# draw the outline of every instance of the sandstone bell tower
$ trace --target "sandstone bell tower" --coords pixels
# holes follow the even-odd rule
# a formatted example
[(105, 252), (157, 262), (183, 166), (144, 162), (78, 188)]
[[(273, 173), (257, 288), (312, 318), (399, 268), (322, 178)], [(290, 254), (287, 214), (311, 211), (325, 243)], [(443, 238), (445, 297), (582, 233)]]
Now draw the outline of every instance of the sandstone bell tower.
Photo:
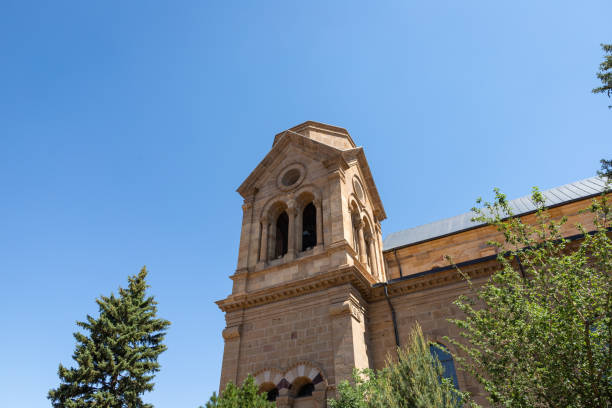
[(324, 407), (339, 381), (349, 378), (353, 367), (371, 367), (367, 332), (367, 305), (361, 294), (375, 283), (387, 281), (383, 257), (380, 223), (386, 215), (362, 148), (356, 146), (346, 129), (309, 121), (276, 135), (270, 151), (237, 190), (244, 199), (242, 224), (237, 269), (231, 277), (233, 284), (232, 294), (217, 303), (226, 316), (227, 327), (222, 331), (225, 342), (220, 388), (228, 382), (241, 383), (249, 373), (254, 375), (258, 384), (279, 407)]

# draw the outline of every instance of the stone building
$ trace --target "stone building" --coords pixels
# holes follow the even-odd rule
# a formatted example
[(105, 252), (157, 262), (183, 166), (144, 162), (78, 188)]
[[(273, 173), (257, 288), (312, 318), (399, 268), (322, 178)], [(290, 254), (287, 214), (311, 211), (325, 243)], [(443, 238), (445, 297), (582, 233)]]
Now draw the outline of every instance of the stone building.
[[(457, 330), (445, 320), (460, 313), (452, 303), (467, 287), (443, 258), (447, 254), (478, 282), (484, 280), (497, 266), (494, 249), (486, 245), (486, 241), (496, 237), (496, 231), (489, 226), (476, 224), (466, 214), (389, 235), (383, 244), (381, 226), (386, 214), (363, 150), (357, 146), (346, 129), (309, 121), (276, 135), (271, 150), (237, 189), (244, 199), (242, 225), (237, 268), (231, 277), (234, 286), (230, 295), (217, 303), (226, 316), (226, 327), (222, 332), (225, 343), (220, 388), (230, 381), (240, 384), (249, 373), (254, 375), (258, 384), (279, 407), (325, 407), (327, 398), (334, 397), (337, 383), (350, 377), (353, 368), (382, 368), (388, 353), (404, 340), (415, 322), (419, 322), (428, 338), (444, 345), (443, 336), (458, 336)], [(568, 216), (567, 234), (572, 235), (571, 226), (582, 216), (577, 212), (588, 205), (589, 199), (604, 190), (601, 179), (591, 178), (544, 192), (555, 216)], [(440, 355), (446, 370), (460, 389), (469, 391), (482, 402), (484, 397), (478, 385), (462, 371), (455, 372), (451, 356)], [(517, 213), (528, 219), (533, 216), (533, 205), (526, 197), (511, 202)]]

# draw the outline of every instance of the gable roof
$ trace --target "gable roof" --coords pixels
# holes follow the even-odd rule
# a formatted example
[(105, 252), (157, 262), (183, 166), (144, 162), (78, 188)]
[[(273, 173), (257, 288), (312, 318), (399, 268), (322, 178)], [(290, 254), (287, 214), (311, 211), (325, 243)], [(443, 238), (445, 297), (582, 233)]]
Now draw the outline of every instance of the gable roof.
[[(372, 201), (374, 214), (379, 221), (386, 219), (386, 214), (362, 147), (358, 147), (347, 149), (340, 149), (301, 134), (291, 130), (276, 134), (272, 148), (264, 158), (238, 188), (237, 192), (245, 199), (256, 192), (257, 183), (268, 171), (287, 147), (291, 145), (316, 152), (320, 161), (338, 160), (343, 168), (348, 168), (348, 160), (357, 160), (363, 173), (363, 177)], [(326, 130), (341, 130), (347, 134), (343, 135), (351, 144), (355, 144), (346, 130), (316, 122), (308, 121), (291, 129), (300, 129), (304, 127), (313, 128), (313, 126), (330, 128)]]
[[(452, 217), (440, 220), (427, 224), (389, 234), (383, 241), (383, 251), (391, 250), (465, 231), (485, 224), (486, 223), (470, 221), (475, 215), (472, 211)], [(548, 207), (552, 207), (592, 197), (601, 194), (606, 186), (604, 180), (598, 177), (592, 177), (550, 189), (542, 192)], [(509, 201), (509, 205), (515, 215), (524, 215), (537, 210), (529, 195)]]

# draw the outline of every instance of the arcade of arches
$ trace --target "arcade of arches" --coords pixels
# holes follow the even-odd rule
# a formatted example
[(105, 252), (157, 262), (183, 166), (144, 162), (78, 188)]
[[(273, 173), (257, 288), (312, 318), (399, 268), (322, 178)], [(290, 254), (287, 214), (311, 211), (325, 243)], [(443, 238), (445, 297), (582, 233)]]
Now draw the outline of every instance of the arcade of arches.
[[(485, 244), (498, 233), (485, 225), (427, 235), (424, 231), (436, 230), (419, 227), (402, 232), (396, 241), (383, 244), (381, 224), (386, 214), (363, 149), (358, 147), (345, 129), (315, 122), (306, 122), (276, 135), (271, 149), (237, 190), (244, 200), (237, 268), (231, 276), (233, 293), (216, 303), (225, 314), (226, 326), (222, 334), (225, 342), (220, 383), (220, 389), (228, 382), (241, 383), (249, 373), (254, 374), (261, 391), (279, 407), (326, 407), (326, 399), (334, 397), (338, 382), (350, 378), (353, 368), (382, 368), (388, 354), (406, 339), (413, 325), (418, 321), (427, 337), (444, 345), (443, 336), (459, 337), (457, 329), (446, 321), (460, 313), (452, 302), (467, 290), (465, 284), (443, 258), (449, 254), (477, 284), (484, 281), (498, 266), (493, 249)], [(456, 370), (449, 352), (458, 351), (450, 347), (433, 350), (442, 361), (447, 374), (460, 389), (470, 391), (479, 403), (486, 405), (483, 390), (464, 372)], [(589, 196), (556, 204), (553, 214), (570, 218), (566, 225), (574, 225), (583, 216), (578, 212), (588, 204)], [(408, 175), (397, 175), (399, 187)]]

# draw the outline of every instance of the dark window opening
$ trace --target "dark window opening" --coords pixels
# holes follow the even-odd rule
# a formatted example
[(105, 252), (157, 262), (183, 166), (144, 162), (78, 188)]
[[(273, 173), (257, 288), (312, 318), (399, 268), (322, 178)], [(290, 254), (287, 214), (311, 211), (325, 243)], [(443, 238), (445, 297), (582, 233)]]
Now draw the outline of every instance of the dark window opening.
[(317, 241), (316, 230), (316, 210), (315, 206), (310, 202), (304, 209), (302, 214), (303, 218), (302, 245), (302, 252), (312, 247), (316, 246)]
[(431, 344), (430, 347), (430, 353), (439, 360), (442, 366), (443, 370), (443, 377), (450, 379), (453, 383), (456, 389), (459, 389), (457, 376), (452, 356), (444, 346)]
[(273, 389), (267, 392), (267, 400), (271, 402), (274, 402), (278, 396), (279, 395), (279, 391), (278, 388), (273, 388)]
[(275, 258), (279, 258), (287, 253), (288, 245), (288, 224), (289, 220), (286, 212), (282, 212), (277, 218), (276, 227), (276, 237), (275, 254)]
[(296, 396), (296, 398), (311, 396), (314, 390), (314, 384), (310, 382), (305, 384), (301, 386)]

